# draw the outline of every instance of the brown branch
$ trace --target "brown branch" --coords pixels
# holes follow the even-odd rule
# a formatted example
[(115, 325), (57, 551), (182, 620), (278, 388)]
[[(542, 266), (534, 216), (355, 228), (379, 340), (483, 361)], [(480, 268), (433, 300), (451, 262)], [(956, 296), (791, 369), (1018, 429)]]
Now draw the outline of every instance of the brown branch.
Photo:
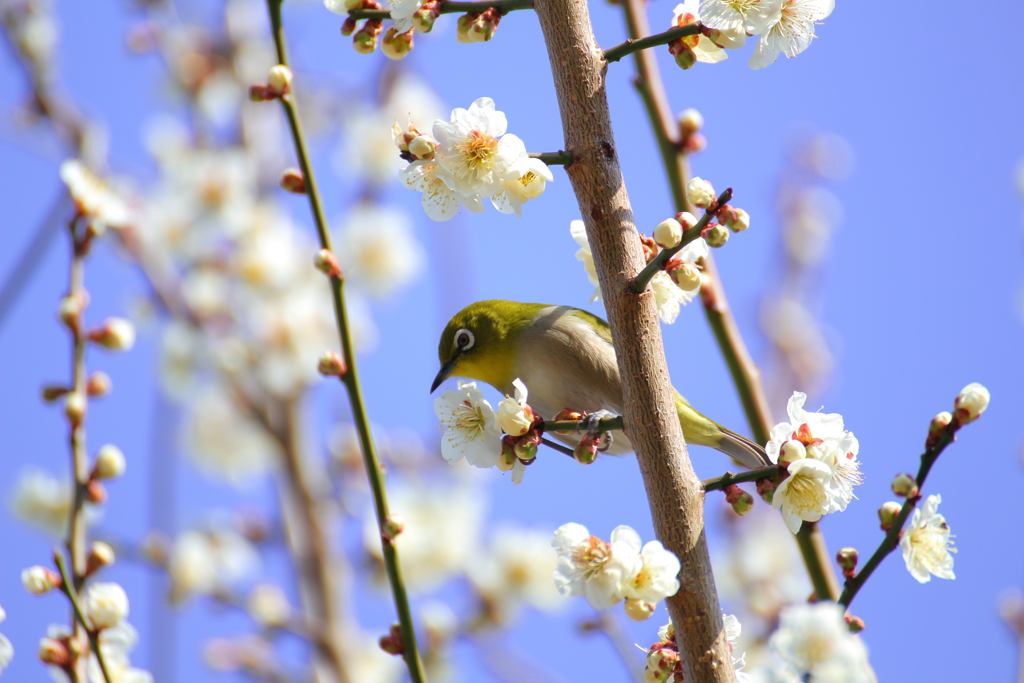
[(580, 159), (567, 169), (592, 246), (623, 383), (625, 422), (642, 472), (657, 536), (681, 560), (680, 591), (666, 602), (678, 632), (685, 680), (717, 683), (735, 681), (729, 647), (726, 640), (704, 533), (702, 491), (691, 465), (674, 403), (653, 293), (632, 294), (628, 282), (643, 269), (645, 261), (618, 162), (604, 85), (606, 62), (593, 34), (587, 3), (570, 0), (537, 0), (535, 7), (545, 39), (565, 135), (564, 147)]

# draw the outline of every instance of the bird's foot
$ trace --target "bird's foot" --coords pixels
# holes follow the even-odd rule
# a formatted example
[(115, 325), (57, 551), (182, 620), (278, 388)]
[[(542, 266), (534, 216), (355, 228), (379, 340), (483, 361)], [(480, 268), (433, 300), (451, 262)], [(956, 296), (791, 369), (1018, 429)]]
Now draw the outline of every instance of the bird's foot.
[(579, 425), (578, 432), (584, 432), (598, 443), (597, 451), (604, 452), (610, 448), (613, 442), (613, 434), (609, 431), (600, 431), (600, 420), (606, 418), (613, 418), (618, 416), (608, 410), (601, 410), (593, 413), (587, 414), (580, 420)]

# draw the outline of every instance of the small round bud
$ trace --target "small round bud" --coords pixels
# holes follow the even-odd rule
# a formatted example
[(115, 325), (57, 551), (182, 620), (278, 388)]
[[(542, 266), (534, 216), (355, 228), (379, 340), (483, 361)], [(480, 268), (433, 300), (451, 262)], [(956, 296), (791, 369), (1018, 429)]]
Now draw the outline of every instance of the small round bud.
[(404, 654), (404, 644), (402, 640), (399, 624), (396, 624), (391, 627), (389, 634), (381, 637), (379, 641), (380, 648), (386, 653), (397, 656)]
[(24, 569), (21, 573), (21, 580), (24, 587), (29, 593), (36, 596), (43, 595), (62, 585), (62, 579), (58, 573), (48, 568), (38, 565)]
[(695, 177), (688, 182), (686, 189), (687, 198), (690, 203), (700, 208), (708, 209), (714, 206), (717, 200), (714, 188), (711, 183), (699, 177)]
[(697, 61), (695, 53), (691, 50), (685, 47), (675, 54), (675, 63), (682, 69), (687, 70), (693, 67)]
[(514, 448), (515, 456), (521, 461), (525, 463), (532, 462), (536, 457), (538, 448), (536, 441), (531, 438), (529, 434), (518, 440)]
[(355, 32), (357, 24), (357, 20), (353, 17), (349, 16), (344, 20), (340, 30), (342, 36), (346, 37), (350, 36)]
[(684, 211), (676, 214), (675, 218), (680, 224), (684, 231), (691, 229), (698, 223), (698, 219), (694, 215), (689, 212)]
[(720, 248), (727, 242), (730, 234), (728, 230), (719, 224), (714, 223), (704, 228), (702, 232), (702, 236), (710, 247), (715, 248)]
[(467, 44), (473, 42), (470, 36), (470, 30), (476, 18), (474, 14), (466, 14), (459, 17), (457, 21), (456, 36), (458, 42)]
[(720, 208), (717, 214), (720, 221), (733, 232), (742, 232), (749, 228), (750, 220), (749, 214), (745, 210), (731, 206), (727, 204)]
[(899, 473), (893, 480), (891, 486), (894, 494), (901, 497), (912, 497), (918, 495), (918, 486), (913, 476), (908, 473)]
[(758, 494), (765, 503), (772, 505), (774, 493), (778, 486), (779, 482), (774, 481), (772, 478), (764, 478), (756, 481), (756, 489)]
[(702, 283), (702, 275), (700, 270), (694, 263), (684, 261), (671, 270), (670, 274), (678, 287), (684, 291), (690, 292), (698, 289)]
[(290, 91), (290, 87), (293, 80), (293, 73), (287, 66), (279, 64), (272, 67), (269, 71), (267, 79), (267, 85), (274, 94), (279, 96), (285, 94)]
[(504, 472), (511, 471), (518, 459), (515, 454), (515, 444), (517, 438), (506, 435), (502, 440), (502, 453), (496, 466), (499, 471)]
[(377, 33), (367, 29), (368, 21), (366, 25), (353, 34), (353, 46), (356, 51), (361, 54), (371, 54), (376, 50), (378, 39)]
[(850, 632), (855, 634), (863, 631), (866, 627), (864, 620), (862, 618), (851, 615), (849, 616), (845, 616), (844, 619)]
[(731, 506), (737, 515), (742, 516), (746, 514), (752, 510), (754, 503), (753, 497), (738, 486), (734, 484), (729, 486), (724, 489), (726, 500)]
[(582, 464), (587, 465), (591, 464), (596, 461), (598, 452), (599, 440), (589, 435), (584, 435), (573, 451), (573, 457)]
[(404, 530), (404, 523), (400, 516), (390, 514), (384, 521), (382, 533), (385, 538), (390, 542), (393, 542)]
[(116, 561), (116, 556), (113, 549), (109, 544), (99, 541), (94, 541), (91, 545), (89, 554), (87, 558), (87, 574), (91, 574), (102, 567), (111, 565)]
[(293, 167), (289, 167), (284, 170), (279, 180), (279, 184), (281, 188), (290, 193), (297, 194), (307, 194), (307, 188), (305, 180), (301, 170)]
[(881, 528), (887, 532), (895, 522), (902, 509), (902, 505), (897, 502), (891, 501), (884, 504), (879, 508), (878, 513), (881, 524)]
[(859, 557), (858, 551), (850, 546), (839, 550), (836, 556), (837, 562), (844, 571), (844, 575), (848, 572), (853, 572), (856, 568)]
[(104, 504), (107, 500), (107, 493), (105, 488), (99, 480), (91, 479), (85, 485), (86, 500), (91, 503), (98, 504)]
[(953, 419), (952, 413), (943, 411), (938, 414), (931, 420), (925, 446), (927, 451), (934, 447), (946, 432)]
[(246, 607), (253, 619), (262, 626), (270, 628), (281, 628), (287, 624), (291, 614), (291, 607), (282, 590), (277, 585), (263, 583), (257, 585), (248, 596)]
[(436, 3), (428, 2), (413, 14), (412, 20), (415, 30), (422, 33), (429, 33), (432, 29), (436, 20), (440, 14)]
[(115, 351), (128, 351), (134, 346), (135, 338), (135, 327), (128, 319), (112, 317), (103, 321), (100, 326), (89, 333), (88, 339), (108, 350)]
[(64, 412), (68, 420), (75, 426), (81, 423), (87, 411), (87, 402), (85, 396), (77, 392), (71, 391), (66, 394), (64, 398)]
[(499, 403), (496, 415), (496, 420), (499, 426), (503, 431), (511, 436), (520, 437), (524, 435), (531, 429), (534, 419), (532, 409), (527, 405), (522, 405), (515, 399), (507, 396)]
[(320, 374), (326, 376), (334, 376), (341, 377), (346, 373), (347, 369), (345, 362), (337, 352), (331, 351), (325, 351), (319, 359), (317, 369)]
[(66, 646), (62, 641), (52, 638), (45, 637), (40, 639), (38, 653), (39, 660), (46, 664), (62, 667), (66, 667), (70, 662), (70, 655)]
[(678, 119), (681, 133), (683, 137), (688, 137), (701, 130), (704, 125), (704, 119), (701, 113), (697, 109), (689, 108), (681, 112)]
[(410, 53), (413, 47), (413, 39), (414, 31), (410, 30), (400, 34), (392, 27), (387, 30), (381, 43), (381, 49), (383, 54), (388, 58), (394, 60), (402, 59)]
[(95, 371), (89, 375), (86, 388), (87, 395), (91, 397), (101, 398), (109, 394), (112, 389), (112, 383), (111, 379), (107, 373), (100, 371)]
[(96, 456), (92, 477), (96, 479), (112, 479), (120, 477), (124, 472), (126, 468), (126, 460), (122, 451), (116, 446), (112, 444), (106, 444), (99, 449)]
[(684, 151), (688, 154), (696, 154), (703, 151), (708, 147), (707, 139), (702, 133), (695, 133), (685, 139), (683, 146)]
[(682, 237), (683, 229), (680, 223), (673, 218), (669, 218), (660, 222), (656, 227), (653, 234), (655, 242), (661, 247), (665, 249), (672, 249), (680, 244)]
[(986, 387), (978, 383), (971, 383), (965, 387), (955, 399), (954, 408), (954, 414), (957, 421), (960, 425), (967, 424), (977, 419), (988, 407), (990, 400), (990, 394)]
[(656, 609), (656, 605), (652, 603), (641, 601), (643, 600), (629, 598), (624, 601), (624, 612), (631, 620), (639, 622), (644, 621), (653, 616)]
[(95, 628), (102, 629), (116, 626), (128, 616), (129, 610), (128, 596), (120, 585), (110, 582), (98, 582), (91, 585), (87, 590), (84, 597), (83, 607), (90, 620)]
[(249, 87), (248, 95), (248, 99), (253, 102), (263, 102), (275, 99), (275, 96), (269, 87), (262, 85), (253, 85)]
[(66, 387), (54, 385), (48, 385), (43, 388), (41, 394), (42, 398), (45, 402), (50, 403), (54, 402), (67, 394), (70, 390)]
[(408, 146), (408, 151), (419, 160), (428, 160), (433, 158), (435, 153), (436, 143), (430, 135), (419, 135), (410, 142)]
[(326, 249), (320, 249), (315, 256), (314, 261), (314, 266), (322, 272), (332, 278), (339, 277), (341, 273), (339, 263), (335, 255), (330, 251)]
[(58, 310), (58, 317), (66, 326), (72, 329), (77, 328), (78, 320), (83, 308), (80, 300), (77, 296), (69, 295), (61, 299)]

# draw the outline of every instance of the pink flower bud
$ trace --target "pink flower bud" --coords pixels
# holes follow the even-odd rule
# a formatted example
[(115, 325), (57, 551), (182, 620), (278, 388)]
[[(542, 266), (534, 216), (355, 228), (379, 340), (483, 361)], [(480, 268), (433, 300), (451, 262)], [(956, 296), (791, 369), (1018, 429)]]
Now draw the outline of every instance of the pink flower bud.
[(414, 31), (410, 30), (400, 34), (396, 32), (395, 28), (392, 27), (387, 30), (381, 43), (381, 48), (384, 55), (388, 58), (394, 60), (402, 59), (410, 53), (413, 47), (413, 39)]
[(91, 503), (98, 504), (102, 504), (106, 503), (108, 496), (105, 488), (99, 480), (93, 479), (86, 483), (85, 490), (86, 496), (86, 500)]
[(281, 188), (290, 193), (297, 194), (307, 194), (307, 189), (305, 180), (301, 170), (293, 167), (289, 167), (284, 170), (279, 180), (279, 184)]
[(575, 448), (573, 452), (573, 457), (582, 464), (587, 465), (592, 464), (596, 460), (598, 452), (599, 439), (588, 434), (582, 437), (580, 442)]
[(361, 54), (372, 54), (376, 49), (378, 41), (378, 37), (381, 32), (381, 20), (370, 19), (366, 21), (362, 27), (353, 36), (353, 46), (356, 51)]
[(684, 231), (691, 229), (698, 223), (698, 219), (694, 215), (689, 212), (684, 211), (676, 214), (675, 218), (681, 225)]
[(749, 214), (742, 209), (726, 204), (719, 209), (717, 215), (720, 221), (726, 225), (732, 232), (741, 232), (746, 230), (749, 226), (750, 221)]
[(321, 375), (342, 377), (346, 372), (347, 368), (345, 362), (337, 352), (331, 351), (325, 351), (321, 356), (318, 362), (318, 371)]
[(389, 634), (380, 638), (379, 643), (380, 648), (385, 652), (392, 655), (398, 656), (404, 654), (404, 646), (399, 625), (396, 624), (391, 627)]
[(276, 98), (271, 89), (263, 85), (251, 85), (248, 94), (248, 99), (253, 102), (262, 102), (272, 100)]
[(40, 640), (38, 654), (40, 661), (46, 664), (62, 667), (66, 667), (70, 661), (70, 656), (66, 645), (61, 641), (56, 639), (44, 637)]
[(351, 36), (355, 32), (357, 24), (357, 20), (353, 17), (349, 16), (344, 20), (340, 30), (342, 36)]
[(111, 379), (107, 373), (100, 371), (95, 371), (88, 376), (86, 391), (88, 396), (99, 398), (106, 396), (112, 391), (112, 383)]
[[(693, 67), (697, 61), (695, 53), (691, 49), (684, 47), (675, 54), (675, 63), (682, 69), (687, 70)], [(682, 45), (682, 41), (680, 41), (680, 45)]]
[(852, 577), (857, 566), (859, 555), (856, 549), (849, 547), (839, 549), (836, 556), (837, 562), (843, 570), (844, 576)]
[(747, 514), (753, 507), (754, 501), (752, 496), (737, 485), (733, 484), (724, 489), (726, 500), (732, 507), (735, 513), (740, 516)]
[(48, 568), (38, 565), (24, 569), (21, 573), (21, 580), (24, 587), (30, 594), (38, 596), (46, 594), (62, 585), (62, 579), (58, 573)]
[(384, 521), (382, 533), (384, 538), (389, 542), (393, 542), (404, 530), (404, 522), (398, 515), (390, 514)]
[(845, 616), (844, 619), (850, 632), (853, 633), (861, 633), (866, 627), (864, 620), (862, 618), (851, 615), (849, 616)]
[(429, 33), (432, 29), (436, 20), (440, 15), (439, 3), (429, 0), (413, 15), (412, 19), (415, 30), (424, 33)]

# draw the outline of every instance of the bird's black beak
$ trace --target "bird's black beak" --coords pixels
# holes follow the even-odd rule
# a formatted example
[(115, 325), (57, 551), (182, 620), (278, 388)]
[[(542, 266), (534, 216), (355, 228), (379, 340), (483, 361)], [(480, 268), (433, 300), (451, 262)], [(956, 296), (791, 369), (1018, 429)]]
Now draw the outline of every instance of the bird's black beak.
[(432, 393), (447, 379), (454, 368), (456, 364), (459, 355), (457, 352), (451, 360), (450, 360), (441, 367), (434, 380), (431, 386), (430, 393)]

